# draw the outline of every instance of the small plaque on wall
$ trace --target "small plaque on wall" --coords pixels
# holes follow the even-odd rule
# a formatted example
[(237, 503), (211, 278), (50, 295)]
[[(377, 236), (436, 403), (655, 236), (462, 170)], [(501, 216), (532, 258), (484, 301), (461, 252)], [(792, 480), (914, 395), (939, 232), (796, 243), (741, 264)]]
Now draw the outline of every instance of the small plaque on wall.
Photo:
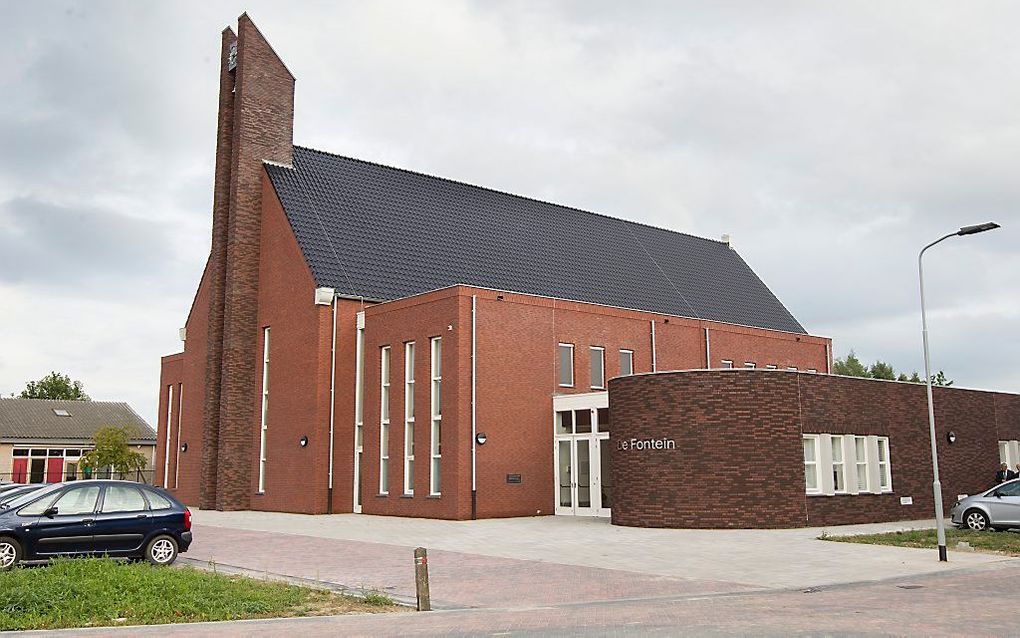
[(506, 474), (506, 482), (509, 484), (522, 484), (522, 474)]
[(912, 497), (908, 496), (905, 496), (900, 498), (900, 504), (903, 505), (912, 505), (913, 503)]

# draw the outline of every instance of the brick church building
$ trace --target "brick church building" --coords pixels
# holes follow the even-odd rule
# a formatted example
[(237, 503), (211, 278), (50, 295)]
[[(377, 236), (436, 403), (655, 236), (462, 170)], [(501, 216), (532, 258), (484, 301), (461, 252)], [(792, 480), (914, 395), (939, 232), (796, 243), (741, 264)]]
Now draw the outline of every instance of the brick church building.
[(237, 33), (227, 28), (222, 36), (211, 250), (182, 334), (183, 351), (162, 358), (156, 473), (183, 502), (203, 508), (314, 513), (347, 512), (458, 519), (546, 514), (609, 516), (613, 501), (607, 386), (610, 378), (657, 371), (730, 367), (829, 372), (831, 341), (809, 334), (726, 241), (710, 240), (441, 178), (293, 145), (294, 77), (247, 16), (240, 16)]

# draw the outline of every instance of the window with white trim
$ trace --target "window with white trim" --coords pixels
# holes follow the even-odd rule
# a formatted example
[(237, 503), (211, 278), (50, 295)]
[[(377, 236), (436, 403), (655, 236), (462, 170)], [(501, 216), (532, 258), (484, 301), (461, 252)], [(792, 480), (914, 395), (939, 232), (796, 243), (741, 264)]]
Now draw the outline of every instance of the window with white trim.
[(745, 362), (744, 367), (748, 369), (752, 369), (756, 368), (756, 364), (753, 362)]
[(819, 466), (819, 441), (820, 437), (817, 435), (804, 435), (802, 439), (803, 445), (804, 470), (806, 493), (821, 493), (821, 484)]
[(591, 389), (604, 389), (605, 383), (605, 366), (604, 347), (592, 346), (590, 348), (590, 385)]
[(790, 366), (792, 367), (787, 367), (787, 371), (798, 371), (798, 367), (794, 367)]
[(405, 378), (404, 397), (405, 401), (404, 420), (405, 425), (404, 436), (404, 476), (403, 491), (404, 495), (413, 495), (414, 455), (414, 436), (415, 404), (414, 400), (415, 376), (414, 368), (415, 360), (415, 342), (406, 342), (405, 347)]
[(777, 366), (773, 364), (768, 364), (767, 366), (766, 364), (766, 369), (771, 370), (776, 370), (777, 368)]
[(442, 402), (442, 347), (441, 338), (435, 336), (431, 341), (431, 411), (430, 454), (430, 495), (437, 496), (441, 494), (441, 436)]
[(855, 455), (856, 479), (857, 492), (870, 492), (870, 481), (868, 468), (867, 439), (863, 436), (853, 436)]
[(389, 406), (390, 402), (390, 346), (382, 346), (380, 352), (380, 380), (381, 384), (380, 401), (380, 413), (381, 417), (380, 426), (380, 476), (379, 493), (384, 495), (388, 493), (389, 447), (389, 438), (390, 416)]
[(265, 485), (267, 458), (267, 434), (268, 422), (267, 418), (269, 401), (269, 373), (270, 351), (270, 327), (265, 327), (263, 331), (263, 368), (261, 414), (260, 441), (258, 486), (258, 493), (265, 493)]
[(844, 438), (842, 435), (831, 435), (830, 437), (833, 484), (834, 493), (846, 493), (846, 465), (844, 459), (844, 450), (843, 446)]
[(564, 387), (573, 387), (574, 383), (574, 369), (573, 360), (574, 348), (573, 344), (560, 343), (558, 346), (558, 362), (559, 366), (558, 377), (559, 386)]
[(878, 437), (877, 441), (878, 445), (878, 464), (879, 484), (881, 492), (892, 492), (890, 455), (889, 448), (889, 437)]
[(733, 367), (733, 361), (731, 360), (722, 360), (721, 363), (721, 368), (726, 369), (732, 369)]
[(817, 369), (808, 368), (807, 371), (809, 373), (817, 373)]
[(628, 376), (634, 374), (633, 358), (634, 352), (631, 350), (622, 349), (619, 351), (620, 359), (620, 376)]
[(1005, 440), (998, 442), (999, 446), (999, 453), (1000, 463), (1006, 463), (1009, 470), (1016, 470), (1017, 465), (1020, 464), (1020, 443), (1016, 440)]
[(164, 455), (164, 475), (163, 488), (169, 488), (168, 480), (169, 476), (170, 458), (171, 450), (170, 446), (171, 442), (172, 418), (173, 412), (173, 401), (174, 393), (172, 384), (167, 386), (168, 392), (168, 398), (166, 414), (166, 431)]
[(174, 452), (176, 460), (175, 466), (174, 485), (174, 489), (179, 489), (179, 483), (180, 459), (181, 437), (181, 431), (183, 423), (183, 383), (178, 385), (178, 395), (177, 399), (178, 405), (178, 422), (176, 444), (174, 448)]

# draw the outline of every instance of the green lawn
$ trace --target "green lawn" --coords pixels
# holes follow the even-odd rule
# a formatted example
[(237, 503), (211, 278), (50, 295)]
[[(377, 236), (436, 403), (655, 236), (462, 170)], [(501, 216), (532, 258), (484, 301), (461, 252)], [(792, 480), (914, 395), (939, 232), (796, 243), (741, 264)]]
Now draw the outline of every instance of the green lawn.
[(363, 600), (326, 591), (276, 582), (221, 575), (189, 568), (157, 568), (145, 563), (124, 563), (103, 559), (64, 559), (46, 566), (20, 568), (0, 573), (0, 630), (9, 630), (175, 623), (256, 618), (381, 612), (399, 610), (386, 596), (373, 595)]
[[(976, 551), (1020, 556), (1020, 533), (987, 531), (979, 532), (950, 527), (946, 529), (946, 545), (949, 550), (954, 550), (960, 541), (967, 542)], [(887, 545), (935, 549), (937, 545), (936, 529), (903, 531), (879, 534), (846, 536), (833, 536), (823, 535), (821, 539), (833, 541)]]

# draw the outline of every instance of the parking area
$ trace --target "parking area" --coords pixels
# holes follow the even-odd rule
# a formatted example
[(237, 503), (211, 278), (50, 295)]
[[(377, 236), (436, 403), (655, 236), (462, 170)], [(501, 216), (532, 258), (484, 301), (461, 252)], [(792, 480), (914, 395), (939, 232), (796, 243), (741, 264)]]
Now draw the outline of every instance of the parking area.
[[(452, 521), (356, 515), (310, 516), (278, 513), (195, 511), (195, 542), (187, 559), (216, 563), (219, 567), (388, 592), (398, 600), (413, 600), (412, 548), (420, 545), (429, 549), (433, 601), (440, 607), (495, 607), (578, 603), (815, 587), (905, 577), (1016, 561), (1002, 556), (952, 551), (949, 563), (939, 564), (932, 551), (818, 541), (822, 529), (762, 530), (671, 530), (616, 527), (601, 519), (554, 517)], [(826, 533), (839, 534), (886, 531), (931, 526), (930, 520), (917, 522), (827, 528)]]

